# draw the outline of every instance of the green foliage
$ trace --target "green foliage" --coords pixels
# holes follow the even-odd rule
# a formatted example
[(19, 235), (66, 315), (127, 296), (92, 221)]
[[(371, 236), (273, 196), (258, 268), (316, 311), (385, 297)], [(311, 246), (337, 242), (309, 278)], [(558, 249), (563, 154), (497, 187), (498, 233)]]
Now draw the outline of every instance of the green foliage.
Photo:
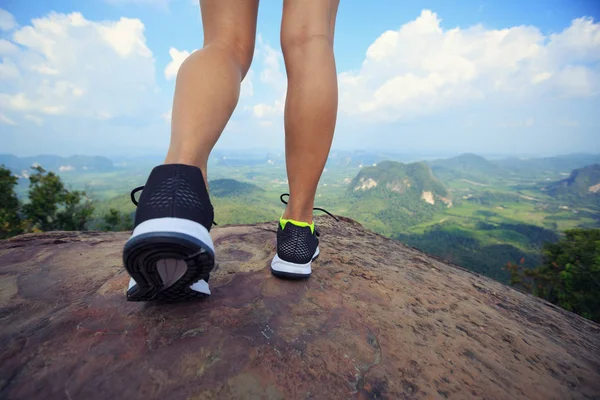
[(518, 264), (509, 261), (504, 269), (504, 270), (508, 271), (510, 277), (509, 281), (510, 285), (519, 288), (528, 292), (531, 292), (533, 289), (533, 280), (531, 276), (535, 274), (535, 270), (527, 268), (523, 265), (526, 259), (522, 258)]
[(133, 229), (133, 220), (130, 214), (120, 212), (116, 209), (112, 208), (103, 216), (103, 224), (101, 229), (105, 231), (127, 231)]
[(494, 217), (498, 215), (498, 214), (492, 211), (486, 210), (478, 210), (474, 213), (476, 214), (485, 217)]
[(434, 177), (431, 170), (427, 164), (422, 162), (407, 164), (391, 161), (383, 161), (375, 166), (363, 168), (353, 180), (348, 189), (350, 195), (359, 196), (374, 189), (366, 190), (353, 190), (366, 180), (371, 179), (377, 183), (376, 191), (387, 189), (399, 194), (410, 193), (417, 194), (419, 198), (423, 191), (430, 191), (434, 194), (441, 196), (447, 196), (448, 192), (444, 185)]
[(215, 220), (220, 226), (234, 224), (252, 224), (261, 222), (274, 221), (278, 219), (282, 214), (282, 208), (274, 206), (277, 203), (269, 204), (262, 200), (245, 197), (240, 199), (216, 198), (212, 201), (215, 209)]
[(219, 225), (240, 224), (250, 224), (275, 220), (283, 213), (283, 206), (279, 201), (279, 191), (275, 192), (274, 191), (268, 192), (259, 188), (255, 185), (237, 181), (230, 179), (220, 179), (209, 182), (210, 192), (215, 215), (214, 218)]
[(89, 221), (93, 213), (93, 206), (91, 201), (85, 199), (85, 192), (71, 191), (65, 190), (61, 200), (62, 200), (62, 207), (60, 207), (56, 217), (57, 224), (55, 229), (60, 230), (74, 231), (75, 230), (85, 230), (87, 222)]
[(59, 176), (51, 172), (46, 172), (41, 166), (31, 167), (35, 172), (30, 177), (29, 202), (22, 207), (24, 215), (31, 230), (49, 231), (54, 230), (84, 230), (93, 212), (93, 206), (86, 196), (85, 192), (67, 190)]
[(471, 203), (476, 203), (485, 206), (489, 206), (497, 204), (508, 203), (517, 203), (522, 201), (523, 199), (517, 195), (512, 193), (501, 192), (488, 190), (472, 195), (467, 201)]
[(481, 223), (476, 226), (482, 230), (498, 231), (498, 230), (515, 232), (523, 236), (525, 242), (526, 241), (529, 246), (540, 248), (547, 242), (556, 242), (559, 237), (556, 233), (547, 229), (538, 226), (526, 224), (514, 224), (502, 223), (495, 225)]
[(18, 234), (22, 231), (20, 215), (19, 214), (19, 202), (15, 190), (18, 180), (15, 176), (13, 176), (10, 170), (1, 165), (0, 168), (0, 239), (7, 238)]
[(535, 251), (525, 251), (508, 243), (492, 244), (486, 244), (478, 237), (476, 231), (452, 224), (442, 224), (433, 226), (422, 234), (404, 234), (396, 235), (396, 239), (400, 240), (410, 245), (476, 272), (493, 278), (501, 282), (508, 283), (510, 278), (508, 271), (501, 267), (510, 261), (522, 259), (532, 266), (536, 265), (541, 260)]
[(529, 277), (533, 282), (532, 293), (566, 309), (596, 322), (600, 322), (600, 229), (574, 229), (565, 232), (565, 237), (556, 243), (549, 243), (544, 246), (542, 265), (528, 273), (517, 271), (515, 279), (520, 282)]
[[(110, 213), (112, 208), (122, 213), (129, 214), (129, 215), (135, 213), (136, 206), (132, 202), (130, 197), (129, 192), (127, 192), (111, 198), (106, 199), (96, 198), (94, 200), (94, 217), (98, 222), (103, 221), (104, 216)], [(98, 229), (102, 229), (99, 226)]]
[(238, 181), (233, 179), (217, 179), (209, 182), (210, 194), (217, 197), (227, 197), (240, 196), (252, 194), (256, 192), (262, 192), (262, 190), (255, 185), (243, 182)]

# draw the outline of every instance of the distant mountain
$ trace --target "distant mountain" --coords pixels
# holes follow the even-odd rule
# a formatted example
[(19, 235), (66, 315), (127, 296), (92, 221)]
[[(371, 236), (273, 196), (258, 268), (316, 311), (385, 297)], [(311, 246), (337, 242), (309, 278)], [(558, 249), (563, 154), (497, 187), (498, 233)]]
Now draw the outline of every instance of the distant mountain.
[(496, 170), (497, 168), (494, 164), (483, 157), (473, 153), (465, 153), (460, 155), (453, 157), (445, 159), (434, 160), (429, 162), (430, 165), (462, 170), (469, 171), (476, 169), (482, 168), (488, 170)]
[(0, 165), (3, 164), (16, 174), (24, 177), (30, 172), (32, 165), (41, 165), (45, 170), (55, 172), (106, 172), (113, 171), (114, 167), (112, 161), (106, 157), (98, 156), (80, 156), (62, 157), (54, 155), (41, 155), (30, 157), (17, 157), (13, 155), (5, 154), (0, 156)]
[(600, 163), (600, 154), (572, 154), (551, 157), (524, 159), (514, 157), (493, 161), (493, 163), (506, 170), (512, 173), (522, 175), (520, 176), (529, 175), (552, 174), (565, 173), (589, 165)]
[(166, 157), (162, 154), (157, 154), (153, 155), (127, 156), (116, 156), (110, 157), (115, 167), (122, 168), (151, 168), (157, 165), (161, 165)]
[(261, 192), (264, 192), (264, 190), (252, 184), (238, 181), (233, 179), (219, 179), (217, 180), (213, 180), (209, 182), (210, 192), (211, 196), (222, 197), (235, 197), (245, 195), (249, 195)]
[(561, 174), (565, 174), (575, 169), (600, 162), (600, 155), (586, 154), (575, 154), (550, 157), (525, 159), (514, 157), (496, 160), (490, 160), (475, 154), (467, 153), (452, 158), (427, 161), (433, 171), (434, 175), (444, 182), (460, 180), (469, 180), (484, 184), (509, 178), (550, 179), (555, 179)]
[(340, 167), (356, 167), (361, 168), (373, 165), (386, 160), (393, 161), (402, 161), (408, 158), (406, 155), (398, 154), (390, 152), (372, 151), (365, 151), (361, 150), (353, 151), (343, 151), (337, 150), (331, 152), (328, 158), (326, 166), (327, 168)]
[(275, 160), (271, 160), (265, 157), (261, 158), (233, 158), (225, 156), (221, 158), (213, 160), (214, 165), (225, 167), (234, 167), (257, 166), (269, 164), (274, 164)]
[(359, 196), (372, 190), (377, 191), (383, 190), (395, 194), (409, 196), (416, 196), (423, 199), (427, 203), (434, 204), (436, 200), (441, 201), (447, 204), (451, 201), (447, 198), (448, 192), (444, 185), (433, 175), (431, 170), (428, 165), (422, 162), (408, 164), (404, 164), (393, 161), (385, 161), (373, 166), (363, 168), (359, 173), (351, 182), (349, 186), (348, 191), (355, 196)]
[(347, 195), (338, 207), (341, 212), (368, 224), (378, 231), (384, 234), (390, 234), (403, 231), (409, 227), (430, 220), (435, 214), (452, 205), (452, 201), (446, 188), (432, 173), (428, 165), (421, 162), (417, 163), (405, 164), (393, 161), (383, 161), (374, 166), (363, 168), (349, 184), (347, 189)]
[(460, 179), (468, 179), (483, 183), (489, 182), (491, 179), (502, 178), (503, 168), (488, 160), (478, 155), (469, 153), (467, 153), (454, 157), (445, 159), (429, 161), (428, 163), (431, 167), (434, 175), (443, 181), (448, 181)]
[(573, 170), (568, 178), (554, 183), (546, 187), (545, 191), (549, 194), (556, 197), (574, 197), (586, 200), (591, 200), (600, 203), (600, 164), (594, 164), (586, 167)]

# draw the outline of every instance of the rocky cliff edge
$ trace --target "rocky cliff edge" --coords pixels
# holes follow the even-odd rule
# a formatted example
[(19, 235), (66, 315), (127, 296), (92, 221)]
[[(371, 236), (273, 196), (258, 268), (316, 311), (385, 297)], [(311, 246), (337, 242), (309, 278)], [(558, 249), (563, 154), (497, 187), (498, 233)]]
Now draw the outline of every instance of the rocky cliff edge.
[(539, 399), (600, 399), (600, 326), (548, 303), (368, 231), (353, 220), (316, 219), (322, 233), (321, 253), (310, 281), (288, 282), (271, 277), (268, 266), (275, 249), (275, 223), (220, 227), (213, 230), (218, 265), (210, 280), (213, 294), (208, 300), (182, 304), (129, 303), (124, 300), (128, 277), (121, 265), (121, 249), (129, 233), (59, 232), (25, 235), (0, 242), (0, 398), (7, 399), (390, 399), (434, 398)]

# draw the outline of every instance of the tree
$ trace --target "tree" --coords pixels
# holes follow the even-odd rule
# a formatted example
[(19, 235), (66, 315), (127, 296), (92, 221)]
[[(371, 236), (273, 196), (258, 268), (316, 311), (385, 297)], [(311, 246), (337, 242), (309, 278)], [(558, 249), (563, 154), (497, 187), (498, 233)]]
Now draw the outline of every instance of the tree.
[(12, 175), (11, 171), (3, 165), (0, 165), (0, 239), (4, 239), (18, 234), (22, 232), (21, 219), (19, 213), (20, 204), (15, 191), (15, 187), (18, 182), (18, 178)]
[(67, 190), (59, 176), (51, 172), (47, 172), (40, 166), (31, 167), (35, 172), (30, 177), (29, 202), (23, 206), (23, 212), (32, 230), (50, 231), (55, 230), (84, 230), (87, 223), (90, 219), (94, 209), (85, 192)]
[(503, 269), (508, 271), (510, 276), (510, 285), (521, 289), (531, 293), (533, 289), (532, 276), (531, 272), (532, 270), (525, 267), (525, 259), (521, 258), (519, 264), (510, 262), (508, 262), (506, 267)]
[(121, 213), (116, 209), (110, 208), (109, 212), (103, 216), (104, 225), (102, 229), (108, 231), (114, 231), (133, 230), (133, 223), (132, 219), (130, 215)]
[(543, 264), (534, 270), (517, 271), (520, 277), (515, 276), (511, 281), (518, 285), (528, 278), (532, 279), (531, 292), (535, 295), (543, 298), (565, 309), (576, 313), (594, 321), (600, 322), (600, 229), (573, 229), (565, 232), (565, 237), (556, 243), (547, 243), (543, 250)]
[(91, 219), (94, 209), (92, 202), (86, 199), (86, 192), (72, 191), (65, 191), (64, 196), (64, 207), (58, 212), (57, 217), (58, 225), (57, 229), (64, 230), (85, 230), (87, 222)]
[(536, 284), (536, 294), (566, 309), (598, 322), (600, 322), (600, 229), (574, 229), (565, 232), (565, 238), (555, 244), (547, 244), (544, 249), (544, 263), (537, 271)]

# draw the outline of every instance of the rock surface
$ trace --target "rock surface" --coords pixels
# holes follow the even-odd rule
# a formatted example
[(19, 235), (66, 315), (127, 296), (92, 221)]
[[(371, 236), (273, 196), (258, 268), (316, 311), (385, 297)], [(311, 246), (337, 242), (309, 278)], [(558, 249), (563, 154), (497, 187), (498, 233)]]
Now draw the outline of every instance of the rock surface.
[(20, 236), (0, 243), (0, 399), (374, 399), (430, 398), (543, 399), (600, 398), (600, 326), (542, 301), (368, 231), (347, 218), (339, 222), (317, 218), (322, 234), (321, 254), (310, 280), (297, 282), (281, 281), (269, 275), (269, 263), (275, 249), (275, 223), (215, 228), (212, 234), (216, 244), (218, 266), (210, 281), (214, 296), (205, 301), (179, 304), (127, 303), (124, 295), (128, 277), (121, 265), (121, 250), (128, 233), (59, 232)]

